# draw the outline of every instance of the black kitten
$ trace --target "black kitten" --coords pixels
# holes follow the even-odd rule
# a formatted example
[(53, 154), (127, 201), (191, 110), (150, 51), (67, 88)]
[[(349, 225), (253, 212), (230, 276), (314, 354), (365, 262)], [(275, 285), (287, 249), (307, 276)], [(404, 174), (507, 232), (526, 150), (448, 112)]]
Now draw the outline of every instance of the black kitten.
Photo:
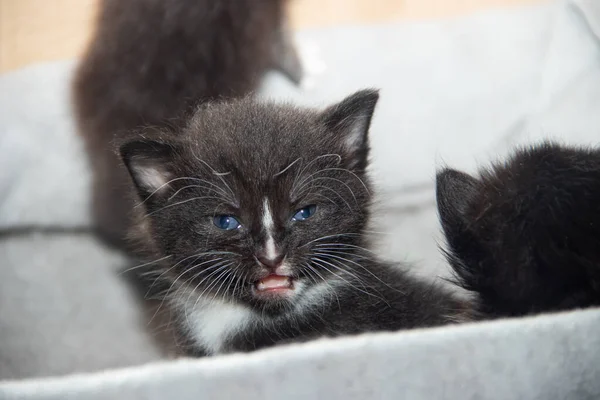
[(243, 96), (256, 89), (259, 80), (270, 67), (280, 69), (296, 82), (300, 79), (301, 69), (285, 27), (284, 0), (102, 0), (95, 35), (77, 71), (74, 83), (74, 107), (79, 130), (86, 142), (94, 173), (93, 213), (96, 224), (105, 239), (120, 246), (129, 225), (129, 216), (132, 205), (127, 194), (129, 177), (113, 151), (112, 139), (145, 125), (163, 126), (177, 124), (177, 119), (197, 103), (224, 97)]
[(600, 304), (600, 150), (562, 146), (551, 143), (542, 144), (519, 150), (505, 162), (481, 171), (478, 178), (450, 169), (440, 172), (437, 177), (437, 191), (438, 209), (448, 246), (447, 257), (462, 286), (477, 293), (481, 303), (481, 311), (490, 316), (513, 316), (591, 306)]
[(141, 246), (153, 264), (157, 282), (166, 288), (165, 300), (175, 313), (181, 332), (189, 344), (188, 353), (205, 354), (250, 350), (283, 342), (379, 330), (393, 330), (436, 325), (468, 319), (468, 308), (437, 285), (418, 281), (398, 267), (383, 263), (367, 248), (364, 232), (369, 216), (371, 189), (366, 171), (369, 148), (367, 134), (378, 96), (376, 91), (364, 90), (323, 111), (296, 108), (290, 105), (260, 103), (250, 99), (209, 104), (202, 106), (181, 131), (148, 133), (128, 140), (120, 146), (120, 153), (131, 174), (141, 201), (137, 234)]

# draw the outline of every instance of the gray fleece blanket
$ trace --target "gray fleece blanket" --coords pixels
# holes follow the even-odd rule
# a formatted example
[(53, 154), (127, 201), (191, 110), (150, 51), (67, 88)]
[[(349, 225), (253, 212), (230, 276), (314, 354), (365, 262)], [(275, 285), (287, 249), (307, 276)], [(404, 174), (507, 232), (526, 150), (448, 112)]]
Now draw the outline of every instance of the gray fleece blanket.
[(597, 399), (600, 394), (600, 386), (598, 361), (600, 312), (595, 310), (547, 317), (464, 326), (451, 329), (435, 329), (394, 334), (372, 334), (359, 337), (328, 340), (262, 351), (247, 355), (235, 355), (211, 359), (174, 361), (94, 374), (6, 383), (0, 387), (5, 392), (5, 399), (91, 400), (102, 399), (128, 400), (141, 399), (246, 399), (250, 400), (311, 399), (496, 399), (500, 400), (533, 399)]
[[(253, 353), (201, 360), (167, 361), (146, 328), (138, 299), (118, 272), (128, 261), (98, 243), (89, 233), (89, 170), (71, 119), (67, 90), (73, 63), (39, 65), (0, 77), (0, 398), (57, 399), (125, 399), (260, 398), (559, 399), (600, 398), (599, 330), (600, 311), (582, 311), (517, 320), (322, 341)], [(301, 88), (295, 88), (275, 73), (266, 78), (262, 95), (321, 106), (363, 86), (382, 87), (382, 96), (372, 127), (373, 169), (380, 190), (375, 231), (379, 231), (378, 250), (388, 258), (414, 262), (413, 272), (434, 279), (448, 271), (436, 247), (440, 233), (434, 206), (433, 185), (434, 169), (446, 164), (467, 170), (504, 155), (512, 146), (546, 137), (577, 143), (596, 144), (600, 120), (600, 3), (596, 0), (570, 0), (511, 10), (486, 12), (458, 19), (349, 27), (301, 32), (297, 38), (308, 74)]]

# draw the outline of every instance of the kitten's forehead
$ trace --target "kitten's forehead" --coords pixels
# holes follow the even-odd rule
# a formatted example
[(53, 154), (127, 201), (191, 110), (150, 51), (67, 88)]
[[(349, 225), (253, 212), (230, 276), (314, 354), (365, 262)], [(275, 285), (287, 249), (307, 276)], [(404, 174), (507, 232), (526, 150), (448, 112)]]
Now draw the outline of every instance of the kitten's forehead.
[(286, 105), (264, 104), (244, 100), (234, 104), (226, 103), (214, 105), (194, 118), (188, 129), (194, 153), (198, 158), (207, 163), (220, 173), (243, 173), (246, 179), (267, 183), (276, 178), (284, 177), (293, 172), (295, 168), (325, 154), (328, 146), (325, 128), (316, 122), (316, 113)]

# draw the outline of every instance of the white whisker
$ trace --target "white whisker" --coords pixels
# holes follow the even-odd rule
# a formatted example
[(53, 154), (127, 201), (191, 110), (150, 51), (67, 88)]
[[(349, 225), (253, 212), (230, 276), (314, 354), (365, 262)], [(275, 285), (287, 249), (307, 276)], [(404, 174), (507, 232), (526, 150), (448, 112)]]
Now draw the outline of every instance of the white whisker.
[(229, 175), (230, 173), (231, 172), (226, 173), (222, 173), (217, 171), (206, 162), (203, 160), (194, 155), (194, 156), (198, 161), (202, 163), (211, 170), (212, 173), (219, 178), (229, 191), (234, 198), (235, 194), (231, 188), (223, 178), (223, 176)]
[[(152, 321), (156, 316), (161, 309), (166, 299), (170, 294), (174, 286), (180, 278), (189, 272), (193, 270), (193, 269), (198, 266), (194, 266), (194, 267), (187, 269), (177, 276), (175, 280), (171, 284), (170, 286), (162, 297), (162, 299), (153, 316), (150, 321)], [(193, 276), (184, 282), (185, 285), (188, 281), (197, 277), (201, 274), (209, 271), (218, 266), (218, 261), (216, 264), (202, 270), (200, 273)], [(215, 260), (210, 260), (213, 261)]]
[(370, 192), (367, 186), (363, 180), (357, 175), (349, 169), (341, 168), (337, 167), (339, 168), (329, 168), (323, 169), (319, 172), (332, 171), (336, 171), (345, 172), (350, 174), (354, 176), (362, 185), (367, 193), (370, 194)]
[[(194, 309), (197, 305), (199, 301), (204, 295), (206, 293), (211, 290), (218, 285), (220, 281), (223, 276), (228, 276), (228, 275), (230, 271), (228, 268), (234, 263), (224, 264), (223, 268), (219, 268), (219, 271), (223, 271), (198, 295), (193, 307)], [(192, 293), (195, 292), (198, 286), (197, 286)], [(214, 297), (213, 298), (211, 302), (211, 304), (214, 299)]]
[(285, 168), (274, 175), (273, 174), (273, 178), (274, 178), (284, 173), (289, 169), (297, 162), (301, 160), (301, 158), (298, 158), (292, 162), (286, 167)]
[[(217, 292), (215, 293), (211, 302), (217, 299), (221, 289), (225, 284), (225, 292), (227, 291), (227, 287), (231, 287), (231, 283), (232, 284), (235, 277), (235, 274), (232, 269), (227, 270), (229, 274), (223, 279), (223, 281), (217, 290)], [(230, 279), (227, 279), (227, 276), (230, 276)]]
[[(367, 268), (359, 263), (354, 261), (331, 253), (336, 252), (329, 250), (320, 250), (323, 252), (315, 252), (314, 254), (326, 257), (334, 258), (340, 261), (344, 266), (348, 267), (344, 262), (348, 262), (353, 264), (359, 267), (369, 274), (381, 283), (387, 287), (396, 291), (402, 294), (405, 294), (398, 289), (391, 286), (380, 278)], [(341, 253), (347, 255), (349, 253)], [(338, 251), (337, 254), (341, 254)]]
[[(167, 273), (172, 270), (179, 265), (184, 261), (194, 257), (197, 257), (191, 262), (195, 262), (199, 258), (206, 255), (210, 255), (223, 254), (222, 252), (218, 253), (212, 252), (206, 252), (202, 253), (197, 253), (190, 256), (186, 257), (175, 264), (168, 269), (162, 272), (154, 281), (150, 288), (151, 289), (160, 278)], [(190, 268), (196, 268), (211, 262), (216, 262), (222, 260), (220, 257), (216, 259), (211, 259), (195, 265)]]
[[(363, 293), (370, 296), (377, 298), (385, 303), (389, 305), (386, 300), (379, 296), (374, 295), (374, 294), (367, 291), (367, 287), (361, 279), (355, 275), (344, 269), (339, 267), (334, 264), (320, 258), (316, 257), (311, 257), (311, 260), (325, 269), (332, 274), (341, 279), (354, 289)], [(334, 272), (328, 269), (323, 263), (324, 263), (336, 269), (341, 272), (345, 273), (349, 275), (355, 279), (362, 285), (365, 290), (363, 290), (358, 287)]]
[[(223, 273), (227, 272), (228, 267), (234, 263), (231, 262), (219, 265), (217, 269), (213, 271), (207, 276), (205, 277), (190, 291), (186, 301), (186, 303), (189, 303), (191, 297), (201, 285), (211, 277), (219, 273), (220, 271), (219, 277), (223, 275)], [(204, 289), (200, 295), (198, 295), (193, 307), (190, 309), (194, 309), (197, 305), (200, 299), (206, 291), (214, 285), (217, 280), (215, 280), (208, 286)], [(185, 317), (189, 324), (188, 314), (187, 316), (188, 307), (186, 307)]]
[(330, 243), (320, 243), (313, 245), (316, 247), (333, 246), (345, 248), (350, 248), (360, 250), (375, 255), (375, 252), (369, 249), (356, 245), (344, 243), (337, 243), (334, 242)]
[[(298, 178), (307, 170), (309, 166), (310, 166), (317, 161), (324, 158), (329, 157), (336, 157), (337, 161), (336, 165), (340, 164), (342, 159), (340, 155), (338, 154), (326, 154), (324, 155), (318, 156), (305, 165), (300, 169), (298, 171), (296, 175), (292, 184), (292, 188), (295, 188), (297, 183)], [(304, 182), (304, 178), (302, 178), (302, 182)], [(294, 193), (294, 189), (292, 189), (292, 193)]]
[(206, 184), (207, 183), (216, 187), (216, 188), (206, 186), (202, 185), (187, 185), (179, 189), (172, 194), (167, 200), (168, 201), (172, 200), (175, 197), (182, 191), (186, 189), (195, 188), (204, 189), (212, 191), (221, 196), (223, 196), (223, 200), (224, 200), (232, 202), (234, 201), (230, 198), (228, 196), (223, 190), (216, 185), (211, 182), (206, 181)]
[[(320, 180), (330, 180), (338, 182), (345, 186), (349, 191), (351, 194), (353, 198), (355, 203), (358, 205), (358, 201), (356, 197), (354, 192), (349, 185), (342, 181), (336, 178), (328, 177), (318, 177), (312, 179), (311, 182), (314, 182)], [(313, 186), (316, 187), (322, 187), (320, 186)]]
[[(308, 268), (307, 272), (312, 271), (311, 274), (313, 273), (317, 275), (325, 284), (331, 293), (335, 296), (340, 312), (341, 312), (341, 306), (339, 298), (336, 291), (328, 281), (313, 267), (308, 263), (306, 263), (302, 265), (304, 265)], [(323, 308), (325, 305), (323, 301), (323, 303)], [(317, 283), (315, 279), (315, 284)]]
[(298, 247), (304, 247), (312, 243), (330, 238), (338, 237), (355, 236), (361, 236), (360, 234), (356, 233), (342, 233), (340, 234), (326, 235), (310, 241)]
[(163, 257), (150, 262), (149, 262), (126, 269), (120, 272), (119, 275), (124, 274), (133, 270), (141, 268), (147, 266), (151, 265), (164, 260), (173, 256), (174, 255), (168, 255)]
[(148, 217), (152, 215), (162, 211), (168, 208), (169, 208), (189, 202), (198, 200), (207, 199), (213, 199), (220, 200), (222, 199), (212, 196), (203, 196), (199, 197), (195, 197), (188, 199), (172, 204), (163, 207), (159, 209), (146, 214), (145, 217)]

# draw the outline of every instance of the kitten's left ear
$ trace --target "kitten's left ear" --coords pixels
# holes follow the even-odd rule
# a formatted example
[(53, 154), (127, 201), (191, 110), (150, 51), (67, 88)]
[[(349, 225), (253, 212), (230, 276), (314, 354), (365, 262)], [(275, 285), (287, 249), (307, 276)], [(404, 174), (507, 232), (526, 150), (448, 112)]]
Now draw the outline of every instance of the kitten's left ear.
[(179, 146), (174, 143), (168, 143), (158, 140), (140, 138), (123, 143), (119, 147), (119, 153), (123, 162), (127, 168), (136, 187), (138, 194), (142, 200), (151, 197), (161, 197), (160, 195), (168, 192), (170, 188), (169, 183), (175, 176), (175, 159), (179, 152)]
[(321, 120), (328, 129), (336, 135), (336, 139), (341, 141), (343, 160), (347, 163), (346, 167), (352, 169), (364, 169), (367, 165), (367, 158), (369, 149), (368, 140), (368, 133), (371, 121), (379, 96), (378, 90), (372, 89), (366, 89), (357, 92), (338, 103), (326, 109), (321, 115)]

